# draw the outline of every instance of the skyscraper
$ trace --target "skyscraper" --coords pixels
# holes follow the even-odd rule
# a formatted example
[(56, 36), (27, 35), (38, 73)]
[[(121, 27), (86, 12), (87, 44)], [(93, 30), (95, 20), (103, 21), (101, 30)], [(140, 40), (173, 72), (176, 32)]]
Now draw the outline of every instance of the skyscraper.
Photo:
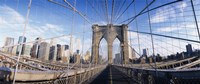
[(80, 63), (80, 55), (79, 54), (75, 54), (74, 57), (75, 57), (74, 62), (78, 64)]
[(134, 50), (132, 50), (132, 59), (136, 59), (136, 51)]
[(135, 51), (134, 52), (133, 47), (132, 49), (130, 45), (129, 47), (129, 58), (131, 59), (135, 59), (136, 58)]
[(17, 46), (13, 46), (12, 53), (12, 55), (16, 56)]
[(4, 45), (5, 46), (4, 51), (4, 52), (8, 53), (12, 53), (12, 51), (14, 43), (14, 38), (8, 37), (6, 37)]
[(20, 52), (21, 49), (21, 54), (24, 54), (25, 44), (23, 44), (21, 43), (25, 43), (26, 41), (26, 37), (20, 36), (18, 42), (18, 44), (21, 44), (22, 44), (22, 45), (18, 45), (17, 47), (16, 54), (17, 56)]
[(76, 53), (79, 54), (80, 53), (81, 43), (79, 38), (77, 38), (76, 41)]
[(79, 54), (80, 52), (80, 50), (76, 50), (76, 53)]
[(144, 49), (143, 50), (143, 54), (144, 56), (148, 56), (148, 48)]
[(57, 50), (56, 39), (52, 38), (50, 42), (50, 47), (49, 56), (49, 60), (52, 61), (56, 61), (57, 55)]
[(87, 51), (83, 58), (86, 63), (89, 63), (90, 61), (90, 51)]
[(122, 63), (122, 58), (120, 53), (116, 53), (118, 54), (115, 54), (115, 63), (120, 64)]
[(65, 45), (65, 50), (68, 50), (69, 49), (69, 45)]
[(35, 39), (35, 43), (33, 45), (31, 49), (31, 57), (34, 58), (38, 58), (38, 54), (40, 46), (40, 45), (42, 38), (39, 37)]
[(49, 60), (52, 61), (56, 61), (57, 53), (57, 46), (54, 45), (50, 47), (50, 51), (49, 54), (50, 52), (49, 56)]
[(63, 45), (65, 49), (64, 48), (63, 58), (62, 56), (62, 61), (66, 63), (69, 63), (70, 55), (69, 46), (67, 45)]
[(30, 57), (30, 54), (32, 45), (25, 45), (25, 47), (23, 51), (23, 55), (29, 57)]
[(50, 48), (50, 44), (46, 42), (42, 42), (41, 41), (38, 55), (38, 59), (41, 60), (49, 60), (49, 54)]
[(189, 56), (192, 52), (192, 46), (193, 45), (190, 44), (186, 45), (186, 51), (188, 54)]
[(66, 61), (66, 58), (64, 57), (65, 53), (65, 45), (61, 45), (61, 48), (60, 53), (61, 53), (60, 57), (62, 62)]
[(59, 44), (57, 44), (57, 55), (56, 59), (57, 61), (61, 60), (61, 53), (62, 55), (61, 49), (61, 45)]

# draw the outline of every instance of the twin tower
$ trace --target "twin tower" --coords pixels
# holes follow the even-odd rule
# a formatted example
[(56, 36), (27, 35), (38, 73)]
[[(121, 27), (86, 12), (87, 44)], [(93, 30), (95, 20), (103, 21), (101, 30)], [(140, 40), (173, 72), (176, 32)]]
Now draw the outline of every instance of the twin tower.
[(92, 63), (97, 64), (99, 63), (99, 48), (100, 42), (103, 38), (107, 41), (108, 47), (108, 60), (109, 64), (112, 64), (113, 62), (112, 57), (113, 51), (112, 53), (113, 49), (113, 42), (116, 38), (120, 41), (121, 51), (122, 60), (122, 64), (127, 64), (129, 61), (129, 52), (128, 47), (129, 49), (128, 40), (128, 36), (127, 34), (128, 26), (124, 24), (122, 25), (112, 25), (114, 24), (102, 25), (101, 26), (96, 24), (92, 26), (93, 31), (92, 44)]

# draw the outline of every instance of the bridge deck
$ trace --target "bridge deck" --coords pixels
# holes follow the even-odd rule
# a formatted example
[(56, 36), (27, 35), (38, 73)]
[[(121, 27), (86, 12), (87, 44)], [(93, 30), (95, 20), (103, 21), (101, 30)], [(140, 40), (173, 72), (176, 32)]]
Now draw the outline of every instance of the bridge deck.
[(115, 68), (111, 66), (108, 66), (104, 71), (91, 82), (91, 84), (134, 84), (137, 82), (135, 81), (126, 75)]

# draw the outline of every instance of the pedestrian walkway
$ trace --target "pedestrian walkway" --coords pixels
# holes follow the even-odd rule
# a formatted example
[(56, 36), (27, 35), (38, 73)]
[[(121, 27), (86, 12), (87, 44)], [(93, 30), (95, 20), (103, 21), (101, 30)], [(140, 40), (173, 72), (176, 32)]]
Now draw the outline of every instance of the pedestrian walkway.
[(111, 66), (108, 66), (104, 71), (91, 82), (91, 84), (135, 84), (136, 82), (134, 80), (127, 76), (126, 75), (115, 68)]

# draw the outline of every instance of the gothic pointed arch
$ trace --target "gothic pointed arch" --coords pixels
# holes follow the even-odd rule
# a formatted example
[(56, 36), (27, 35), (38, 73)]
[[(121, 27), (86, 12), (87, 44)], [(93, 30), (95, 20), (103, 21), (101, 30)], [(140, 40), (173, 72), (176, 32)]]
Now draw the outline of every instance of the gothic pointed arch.
[(128, 48), (128, 39), (127, 32), (128, 26), (124, 24), (122, 25), (114, 25), (110, 24), (106, 25), (98, 25), (96, 24), (92, 26), (93, 31), (92, 42), (92, 60), (91, 58), (92, 63), (98, 64), (99, 50), (99, 44), (102, 38), (103, 38), (107, 41), (108, 47), (108, 60), (109, 64), (112, 64), (113, 62), (112, 58), (112, 54), (113, 42), (116, 38), (119, 39), (122, 51), (121, 53), (123, 57), (122, 58), (124, 64), (128, 63), (129, 61), (128, 51), (129, 53)]

